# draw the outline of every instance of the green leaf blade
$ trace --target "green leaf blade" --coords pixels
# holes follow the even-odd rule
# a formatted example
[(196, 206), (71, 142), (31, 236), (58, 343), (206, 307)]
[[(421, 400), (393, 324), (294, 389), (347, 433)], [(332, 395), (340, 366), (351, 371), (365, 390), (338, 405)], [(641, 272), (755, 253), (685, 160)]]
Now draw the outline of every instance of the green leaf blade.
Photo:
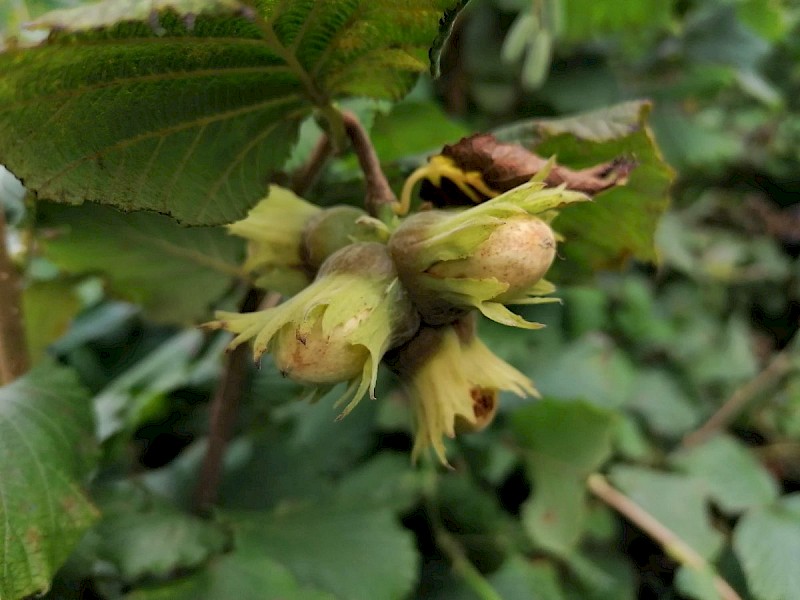
[(124, 210), (146, 209), (172, 215), (190, 225), (229, 222), (241, 217), (254, 199), (263, 194), (267, 177), (282, 164), (291, 147), (301, 118), (310, 112), (300, 80), (266, 46), (251, 39), (228, 39), (245, 27), (241, 20), (198, 18), (191, 32), (176, 14), (169, 13), (160, 17), (159, 26), (166, 31), (157, 41), (145, 37), (149, 24), (124, 23), (107, 32), (65, 36), (45, 46), (0, 54), (0, 68), (5, 75), (0, 91), (0, 158), (40, 197), (77, 205), (85, 200), (112, 204)]
[(252, 8), (232, 0), (170, 0), (125, 2), (106, 0), (95, 5), (48, 14), (37, 25), (55, 30), (46, 43), (34, 48), (8, 50), (0, 56), (0, 160), (42, 198), (75, 205), (90, 200), (129, 210), (153, 210), (193, 225), (229, 223), (240, 218), (264, 193), (271, 176), (283, 166), (296, 140), (300, 123), (316, 107), (330, 115), (330, 101), (338, 95), (398, 99), (409, 91), (419, 73), (427, 68), (427, 52), (437, 34), (439, 18), (457, 3), (453, 0), (395, 2), (359, 0), (329, 0), (280, 3), (264, 0)]
[(51, 232), (43, 237), (44, 256), (69, 273), (79, 275), (99, 273), (108, 281), (113, 292), (142, 305), (150, 317), (163, 322), (188, 323), (209, 317), (209, 306), (221, 297), (240, 273), (238, 265), (243, 253), (243, 243), (221, 228), (205, 227), (189, 228), (180, 226), (166, 216), (145, 213), (125, 214), (111, 208), (88, 204), (80, 207), (40, 204), (38, 229)]
[(741, 562), (748, 582), (748, 586), (757, 600), (795, 600), (800, 598), (800, 571), (797, 567), (800, 554), (800, 495), (794, 494), (783, 498), (777, 506), (756, 510), (746, 514), (737, 526), (734, 535), (734, 550)]
[(81, 481), (93, 467), (95, 458), (92, 417), (88, 394), (70, 370), (45, 364), (0, 390), (0, 539), (4, 540), (0, 548), (0, 597), (17, 598), (46, 591), (56, 571), (67, 557), (84, 532), (97, 517), (97, 512), (82, 492)]
[(232, 515), (238, 547), (244, 552), (262, 554), (287, 566), (299, 581), (333, 593), (337, 597), (352, 600), (376, 600), (400, 598), (411, 591), (417, 576), (417, 553), (410, 533), (401, 528), (389, 510), (363, 510), (358, 507), (331, 507), (313, 505), (271, 513), (243, 513)]

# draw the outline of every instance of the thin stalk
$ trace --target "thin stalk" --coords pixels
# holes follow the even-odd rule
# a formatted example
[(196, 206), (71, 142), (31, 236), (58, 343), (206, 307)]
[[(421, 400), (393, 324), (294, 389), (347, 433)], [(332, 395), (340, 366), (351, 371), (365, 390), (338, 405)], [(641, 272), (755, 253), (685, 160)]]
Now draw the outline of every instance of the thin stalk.
[(707, 573), (713, 578), (715, 588), (723, 600), (742, 600), (738, 593), (721, 577), (716, 573), (714, 569), (697, 551), (670, 529), (629, 498), (609, 484), (605, 477), (599, 474), (591, 474), (586, 482), (590, 491), (601, 500), (621, 514), (662, 546), (669, 555), (682, 564), (695, 570)]
[(784, 350), (774, 356), (768, 365), (754, 378), (736, 390), (724, 404), (699, 428), (685, 436), (682, 442), (683, 447), (690, 447), (698, 445), (708, 440), (730, 424), (747, 406), (753, 399), (776, 383), (792, 370), (793, 362), (789, 351)]
[(352, 112), (344, 111), (342, 115), (345, 131), (351, 142), (365, 178), (366, 189), (365, 204), (366, 210), (374, 217), (380, 216), (384, 208), (396, 205), (398, 201), (381, 167), (380, 162), (374, 147), (364, 127)]
[[(224, 464), (224, 455), (237, 418), (242, 392), (246, 388), (248, 367), (252, 359), (252, 354), (248, 345), (240, 345), (227, 354), (221, 378), (210, 405), (208, 443), (193, 498), (193, 507), (196, 513), (206, 515), (216, 503)], [(240, 307), (241, 312), (252, 312), (260, 308), (266, 296), (263, 291), (251, 287)], [(272, 305), (280, 298), (275, 297)]]
[(25, 333), (21, 300), (21, 285), (19, 275), (16, 267), (8, 253), (7, 247), (5, 213), (0, 207), (0, 382), (4, 385), (10, 382), (27, 372), (30, 366), (30, 361)]

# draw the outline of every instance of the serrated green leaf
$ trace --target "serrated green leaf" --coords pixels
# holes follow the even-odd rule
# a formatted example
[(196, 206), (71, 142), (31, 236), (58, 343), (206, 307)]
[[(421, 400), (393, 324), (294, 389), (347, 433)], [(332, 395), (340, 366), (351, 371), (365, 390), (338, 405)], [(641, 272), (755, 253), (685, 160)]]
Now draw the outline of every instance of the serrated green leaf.
[(543, 548), (564, 556), (571, 554), (584, 531), (588, 510), (586, 503), (585, 478), (611, 455), (611, 441), (614, 418), (612, 413), (583, 402), (563, 402), (544, 400), (513, 412), (512, 427), (526, 453), (526, 458), (534, 484), (534, 493), (523, 506), (523, 523), (532, 540)]
[(412, 0), (399, 5), (389, 0), (306, 0), (287, 3), (259, 0), (253, 8), (236, 0), (105, 0), (96, 5), (51, 13), (37, 23), (55, 30), (46, 43), (30, 49), (11, 49), (0, 55), (0, 159), (41, 198), (74, 204), (89, 200), (113, 205), (128, 210), (147, 209), (169, 214), (188, 224), (219, 224), (239, 219), (265, 193), (267, 180), (287, 159), (301, 122), (316, 107), (331, 115), (331, 100), (342, 95), (397, 99), (409, 90), (419, 72), (427, 69), (427, 54), (444, 15), (454, 15), (463, 3), (456, 0)]
[(594, 202), (565, 207), (554, 222), (554, 228), (566, 237), (566, 242), (558, 249), (567, 259), (565, 268), (583, 271), (618, 267), (631, 258), (654, 262), (657, 258), (653, 241), (658, 220), (668, 205), (668, 192), (674, 173), (663, 160), (647, 125), (650, 103), (638, 101), (630, 102), (564, 119), (528, 121), (505, 127), (495, 132), (502, 141), (518, 141), (543, 156), (557, 155), (559, 163), (575, 168), (583, 168), (618, 158), (633, 159), (636, 164), (627, 183), (596, 194)]
[(798, 569), (798, 557), (800, 557), (800, 494), (793, 494), (785, 497), (775, 506), (750, 512), (744, 516), (735, 529), (733, 541), (734, 549), (743, 567), (749, 588), (757, 600), (800, 600), (800, 569)]
[(112, 291), (143, 306), (148, 315), (155, 320), (182, 323), (190, 323), (209, 318), (211, 304), (226, 292), (236, 276), (242, 276), (238, 266), (244, 254), (244, 243), (221, 228), (203, 227), (192, 228), (182, 227), (168, 217), (146, 213), (126, 214), (112, 208), (88, 204), (80, 207), (70, 207), (49, 204), (41, 206), (38, 226), (45, 256), (59, 267), (72, 274), (99, 273), (108, 281)]
[(376, 600), (400, 598), (409, 592), (415, 583), (417, 575), (417, 555), (411, 534), (400, 527), (392, 513), (386, 510), (364, 510), (355, 504), (346, 508), (318, 505), (289, 508), (271, 513), (239, 513), (230, 515), (233, 522), (238, 547), (244, 552), (252, 554), (261, 553), (287, 566), (299, 581), (327, 590), (336, 596), (350, 600)]
[(721, 547), (722, 535), (712, 527), (708, 508), (706, 504), (707, 491), (704, 485), (695, 478), (638, 467), (617, 466), (610, 472), (611, 480), (634, 501), (683, 540), (703, 557), (709, 559), (714, 557)]
[(770, 474), (742, 444), (727, 436), (718, 436), (701, 445), (674, 453), (670, 461), (675, 467), (700, 479), (708, 491), (709, 497), (726, 513), (737, 514), (749, 509), (771, 504), (778, 497), (778, 486)]
[(91, 407), (88, 394), (71, 370), (46, 362), (14, 382), (0, 389), (0, 539), (4, 540), (0, 547), (0, 598), (19, 598), (47, 591), (56, 571), (69, 555), (72, 549), (97, 516), (97, 512), (81, 489), (81, 483), (95, 464), (95, 455)]

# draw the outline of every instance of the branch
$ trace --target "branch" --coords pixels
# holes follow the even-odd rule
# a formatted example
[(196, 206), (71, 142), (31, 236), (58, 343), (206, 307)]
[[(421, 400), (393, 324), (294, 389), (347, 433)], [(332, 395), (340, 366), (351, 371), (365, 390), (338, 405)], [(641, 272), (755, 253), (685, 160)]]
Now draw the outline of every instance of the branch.
[(723, 600), (742, 600), (738, 593), (723, 578), (718, 575), (709, 563), (680, 537), (633, 501), (610, 485), (604, 476), (597, 474), (591, 474), (587, 481), (587, 486), (592, 493), (608, 505), (617, 511), (661, 545), (668, 554), (684, 565), (698, 571), (710, 574), (713, 579), (714, 585)]
[[(224, 454), (236, 420), (241, 396), (246, 384), (248, 366), (251, 359), (251, 351), (249, 345), (245, 344), (237, 347), (227, 355), (219, 384), (215, 391), (210, 407), (208, 442), (197, 485), (194, 492), (193, 505), (195, 512), (203, 515), (208, 514), (218, 498), (218, 492), (224, 461)], [(248, 292), (240, 307), (241, 312), (252, 312), (258, 309), (265, 296), (264, 292), (251, 288)]]
[(7, 251), (6, 228), (4, 209), (0, 208), (0, 383), (6, 385), (29, 370), (30, 364), (21, 306), (20, 280), (17, 270)]
[(685, 447), (690, 447), (698, 445), (708, 440), (733, 421), (749, 403), (752, 399), (771, 386), (792, 370), (793, 366), (791, 356), (786, 349), (774, 356), (768, 365), (754, 378), (736, 390), (731, 396), (701, 427), (685, 436), (681, 444)]
[(382, 170), (379, 159), (365, 129), (354, 114), (345, 110), (342, 115), (345, 131), (351, 142), (355, 153), (365, 177), (366, 189), (365, 205), (368, 212), (373, 216), (379, 216), (383, 208), (397, 204), (397, 198), (391, 188), (385, 175)]

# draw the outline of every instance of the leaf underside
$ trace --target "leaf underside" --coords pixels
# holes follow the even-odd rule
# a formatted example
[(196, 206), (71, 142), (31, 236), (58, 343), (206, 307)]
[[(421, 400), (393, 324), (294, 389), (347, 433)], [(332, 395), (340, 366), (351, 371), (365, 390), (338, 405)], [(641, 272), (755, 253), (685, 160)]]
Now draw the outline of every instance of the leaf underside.
[(389, 0), (333, 0), (259, 1), (252, 7), (230, 0), (106, 1), (94, 6), (49, 13), (37, 25), (53, 30), (47, 42), (34, 48), (10, 50), (0, 55), (0, 160), (41, 198), (67, 203), (102, 202), (126, 210), (148, 209), (171, 215), (187, 224), (218, 224), (238, 220), (265, 192), (270, 176), (283, 165), (297, 136), (298, 124), (316, 108), (326, 111), (337, 96), (358, 96), (395, 99), (405, 94), (428, 64), (427, 52), (439, 30), (439, 20), (463, 4), (452, 0), (394, 2)]
[(96, 511), (83, 494), (80, 483), (93, 466), (94, 458), (92, 413), (88, 395), (71, 371), (49, 363), (35, 369), (13, 383), (0, 389), (0, 598), (19, 598), (46, 591), (56, 571), (67, 557), (84, 532), (96, 518)]

